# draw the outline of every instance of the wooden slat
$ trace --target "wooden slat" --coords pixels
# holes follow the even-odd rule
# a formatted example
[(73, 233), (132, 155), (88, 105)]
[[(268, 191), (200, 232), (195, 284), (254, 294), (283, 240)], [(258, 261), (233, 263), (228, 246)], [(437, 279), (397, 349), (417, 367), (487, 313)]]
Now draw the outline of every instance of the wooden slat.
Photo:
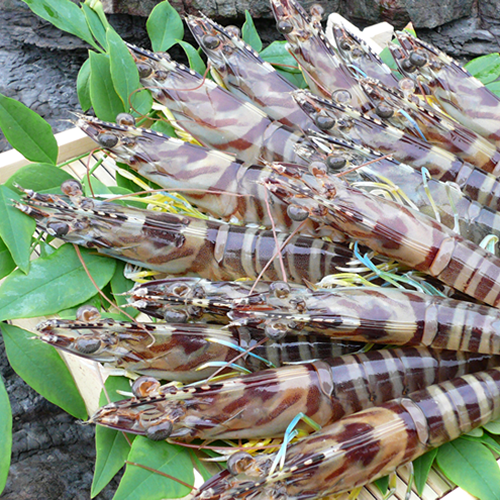
[[(59, 148), (58, 163), (62, 163), (70, 159), (88, 152), (95, 148), (95, 143), (83, 132), (77, 128), (73, 128), (55, 135)], [(19, 169), (31, 163), (18, 152), (12, 149), (0, 154), (0, 183), (4, 182)]]

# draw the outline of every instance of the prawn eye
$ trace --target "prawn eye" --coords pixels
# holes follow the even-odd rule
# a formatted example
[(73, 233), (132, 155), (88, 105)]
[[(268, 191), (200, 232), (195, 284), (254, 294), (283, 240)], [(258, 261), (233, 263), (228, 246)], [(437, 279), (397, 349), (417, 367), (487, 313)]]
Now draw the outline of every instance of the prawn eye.
[(136, 398), (143, 398), (148, 396), (152, 393), (157, 391), (160, 386), (160, 382), (152, 376), (141, 376), (134, 382), (131, 389), (133, 394)]
[(401, 64), (402, 69), (406, 72), (410, 73), (414, 72), (416, 68), (413, 64), (410, 59), (404, 59)]
[(187, 321), (187, 316), (186, 312), (169, 309), (164, 314), (164, 318), (167, 323), (186, 323)]
[(385, 119), (390, 118), (394, 113), (393, 109), (389, 106), (385, 104), (382, 103), (377, 106), (376, 105), (375, 111), (378, 116)]
[(254, 457), (248, 453), (243, 451), (232, 454), (227, 461), (227, 468), (231, 475), (235, 476), (247, 470), (255, 461)]
[(167, 439), (171, 434), (173, 430), (173, 425), (171, 421), (166, 421), (159, 424), (148, 427), (146, 431), (146, 437), (154, 441), (161, 441)]
[(118, 125), (127, 126), (135, 126), (135, 119), (131, 114), (127, 113), (119, 113), (116, 118), (116, 122)]
[(277, 299), (285, 298), (291, 293), (291, 289), (289, 285), (285, 282), (281, 281), (278, 281), (273, 283), (269, 286), (270, 293), (271, 291)]
[(304, 208), (297, 205), (288, 205), (287, 209), (287, 213), (291, 220), (298, 222), (301, 222), (305, 220), (309, 217), (309, 212)]
[(61, 184), (61, 190), (65, 195), (70, 196), (79, 196), (83, 195), (83, 190), (82, 186), (80, 182), (74, 179), (70, 179), (65, 181)]
[(344, 89), (340, 89), (335, 91), (332, 93), (332, 100), (340, 104), (346, 104), (350, 102), (352, 98), (350, 92)]
[(78, 352), (82, 354), (92, 354), (96, 352), (100, 349), (102, 343), (100, 339), (81, 337), (77, 339), (75, 347)]
[(319, 20), (321, 20), (323, 16), (325, 11), (322, 5), (318, 4), (313, 4), (310, 8), (310, 15), (315, 18)]
[(117, 145), (118, 141), (118, 137), (116, 135), (109, 133), (104, 133), (99, 135), (98, 140), (99, 144), (105, 148), (112, 148)]
[(166, 80), (168, 76), (168, 72), (161, 70), (159, 70), (155, 72), (155, 76), (154, 74), (156, 80), (162, 81)]
[(328, 169), (326, 163), (325, 163), (321, 161), (314, 161), (309, 164), (309, 165), (308, 169), (311, 174), (315, 176), (322, 176), (326, 175)]
[(60, 237), (62, 237), (68, 234), (70, 228), (68, 224), (64, 222), (49, 222), (46, 224), (47, 232), (53, 236)]
[(347, 39), (344, 38), (344, 39), (340, 41), (339, 45), (341, 49), (347, 51), (351, 50), (351, 46)]
[(230, 25), (225, 27), (226, 32), (231, 36), (234, 37), (240, 38), (241, 36), (241, 31), (239, 27), (232, 25)]
[(425, 65), (427, 62), (427, 58), (425, 54), (420, 53), (416, 51), (414, 51), (410, 53), (409, 59), (412, 64), (417, 67), (421, 67)]
[(77, 310), (76, 315), (76, 319), (80, 321), (90, 322), (98, 320), (100, 317), (100, 313), (98, 309), (94, 306), (88, 305), (83, 305)]
[(139, 73), (140, 78), (146, 78), (151, 75), (152, 71), (153, 71), (152, 67), (144, 63), (140, 63), (136, 65)]
[(213, 49), (217, 48), (220, 44), (221, 43), (219, 38), (215, 36), (211, 35), (204, 35), (202, 38), (202, 42), (204, 46), (208, 49)]
[(352, 52), (352, 57), (357, 59), (363, 56), (363, 52), (362, 50), (358, 48), (354, 48)]
[(265, 333), (268, 338), (273, 341), (278, 341), (284, 338), (288, 332), (288, 326), (284, 323), (277, 321), (271, 321), (266, 324), (265, 329)]
[(327, 165), (330, 170), (337, 171), (343, 168), (346, 164), (347, 163), (345, 158), (341, 156), (336, 156), (332, 155), (327, 157), (326, 162)]
[(314, 121), (315, 125), (321, 130), (330, 130), (334, 126), (336, 122), (334, 118), (323, 114), (319, 114), (315, 117)]
[(277, 24), (277, 29), (280, 33), (284, 34), (288, 34), (293, 31), (293, 24), (290, 22), (286, 20), (280, 20)]
[(168, 293), (173, 295), (177, 297), (183, 297), (187, 295), (190, 291), (191, 290), (189, 286), (183, 283), (176, 283), (174, 284), (168, 288)]

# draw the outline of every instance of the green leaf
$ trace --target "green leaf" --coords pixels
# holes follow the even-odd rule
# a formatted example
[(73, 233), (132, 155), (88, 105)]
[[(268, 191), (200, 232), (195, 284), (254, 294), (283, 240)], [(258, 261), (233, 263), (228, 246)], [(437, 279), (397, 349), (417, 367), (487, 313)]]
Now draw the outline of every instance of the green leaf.
[(398, 71), (398, 67), (397, 64), (394, 59), (391, 52), (388, 47), (385, 47), (379, 55), (382, 60), (392, 71), (395, 76), (399, 78), (403, 78), (402, 77)]
[(90, 179), (90, 183), (92, 190), (90, 189), (89, 184), (89, 179), (86, 175), (82, 180), (81, 185), (82, 183), (83, 191), (85, 196), (90, 197), (95, 195), (113, 194), (109, 187), (100, 180), (95, 177), (91, 176)]
[(499, 97), (500, 97), (500, 81), (496, 81), (486, 85), (487, 88), (493, 93)]
[(29, 6), (32, 11), (40, 17), (50, 22), (58, 28), (62, 30), (70, 33), (82, 39), (98, 50), (98, 47), (93, 38), (88, 26), (84, 15), (77, 5), (68, 0), (23, 0)]
[(154, 121), (156, 122), (152, 125), (151, 129), (155, 131), (171, 137), (177, 137), (175, 130), (171, 124), (164, 120), (160, 120), (158, 121)]
[(484, 433), (483, 429), (481, 428), (476, 428), (472, 430), (465, 434), (463, 435), (466, 436), (477, 437), (481, 437)]
[(390, 476), (384, 476), (374, 481), (374, 483), (382, 494), (385, 495), (387, 491), (389, 486)]
[(477, 57), (465, 65), (465, 67), (471, 74), (477, 78), (484, 84), (490, 83), (496, 80), (500, 75), (500, 55), (497, 53), (493, 53), (488, 55)]
[(125, 111), (124, 106), (113, 85), (110, 66), (110, 60), (108, 56), (90, 51), (89, 55), (91, 71), (90, 80), (90, 96), (94, 110), (98, 118), (105, 121), (114, 122), (118, 114)]
[(48, 163), (56, 165), (58, 152), (58, 146), (51, 127), (43, 118), (20, 102), (0, 94), (0, 127), (9, 143), (26, 158), (31, 161)]
[(0, 377), (0, 495), (5, 487), (10, 465), (12, 442), (12, 417), (10, 403), (3, 381), (2, 377)]
[(6, 323), (2, 323), (1, 327), (5, 344), (6, 351), (9, 362), (16, 373), (29, 385), (36, 391), (50, 401), (77, 418), (86, 419), (87, 413), (84, 402), (66, 365), (54, 347), (33, 338), (33, 333)]
[(75, 179), (69, 173), (57, 167), (45, 164), (30, 164), (16, 171), (6, 182), (5, 187), (13, 188), (15, 183), (26, 189), (31, 189), (39, 193), (46, 193), (61, 194), (60, 187), (63, 182), (69, 179)]
[(286, 47), (286, 41), (274, 41), (259, 54), (262, 59), (273, 65), (280, 65), (278, 69), (291, 73), (301, 74), (301, 70), (298, 68), (298, 64), (294, 57), (289, 53)]
[(205, 482), (209, 479), (214, 475), (208, 471), (204, 464), (198, 457), (192, 449), (189, 449), (189, 451), (192, 461), (195, 465), (196, 469), (200, 474), (204, 480)]
[(90, 73), (91, 75), (90, 61), (91, 60), (87, 59), (82, 66), (79, 71), (77, 78), (77, 93), (79, 102), (81, 107), (84, 112), (88, 111), (92, 105), (91, 101), (90, 92)]
[[(95, 468), (91, 491), (91, 498), (95, 497), (109, 482), (123, 466), (129, 454), (131, 448), (129, 444), (122, 433), (115, 430), (98, 425), (96, 428), (96, 459)], [(114, 402), (125, 398), (116, 392), (117, 390), (130, 391), (129, 379), (122, 377), (117, 377), (111, 376), (105, 381), (105, 386), (111, 402)], [(100, 397), (99, 404), (102, 406), (109, 403), (103, 390)], [(129, 439), (133, 441), (134, 435), (129, 435)]]
[[(127, 296), (120, 295), (131, 290), (134, 285), (133, 281), (125, 277), (124, 274), (125, 262), (117, 262), (116, 270), (112, 278), (110, 283), (113, 296), (117, 305), (121, 306), (127, 303)], [(138, 310), (132, 307), (128, 307), (123, 309), (131, 316), (135, 317), (139, 314)], [(125, 317), (121, 319), (127, 320), (127, 318)], [(110, 312), (116, 312), (115, 310)]]
[(140, 115), (148, 113), (151, 109), (152, 105), (152, 98), (149, 92), (146, 90), (134, 93), (134, 91), (141, 87), (138, 71), (130, 52), (121, 38), (110, 26), (106, 33), (110, 62), (111, 76), (114, 87), (122, 102), (125, 109), (128, 110), (132, 107), (133, 110)]
[(0, 218), (0, 236), (7, 247), (14, 261), (22, 272), (27, 273), (30, 266), (30, 253), (31, 237), (35, 230), (36, 224), (33, 219), (12, 206), (12, 200), (21, 201), (21, 196), (3, 185), (0, 185), (0, 213), (2, 214)]
[(199, 53), (197, 49), (196, 49), (190, 44), (184, 41), (180, 40), (175, 40), (184, 50), (188, 58), (190, 68), (203, 76), (206, 71), (206, 66)]
[[(30, 273), (26, 275), (17, 270), (8, 276), (0, 286), (0, 321), (9, 319), (35, 317), (48, 315), (84, 302), (95, 294), (96, 290), (87, 275), (72, 245), (66, 243), (48, 257), (37, 259), (31, 263)], [(104, 287), (110, 280), (114, 273), (116, 264), (115, 260), (97, 255), (85, 249), (81, 249), (82, 256), (92, 276), (99, 287)]]
[(183, 39), (184, 35), (184, 28), (181, 17), (175, 9), (171, 6), (169, 2), (165, 0), (157, 5), (152, 11), (147, 21), (146, 28), (152, 44), (153, 51), (158, 52), (167, 50), (175, 44), (177, 39)]
[(481, 500), (500, 500), (500, 470), (492, 454), (485, 446), (480, 443), (466, 439), (460, 438), (456, 440), (445, 444), (438, 449), (436, 460), (443, 473), (453, 482), (474, 496), (481, 498)]
[(92, 33), (95, 38), (104, 49), (107, 50), (106, 30), (109, 25), (106, 20), (106, 25), (103, 24), (98, 14), (87, 4), (83, 3), (81, 7), (84, 13), (88, 26)]
[(8, 275), (16, 266), (16, 265), (7, 247), (4, 242), (0, 238), (0, 279)]
[(421, 497), (427, 480), (427, 478), (433, 462), (438, 452), (438, 449), (433, 449), (413, 461), (414, 477), (414, 481), (418, 492)]
[(242, 27), (241, 34), (242, 32), (242, 39), (258, 52), (262, 51), (262, 42), (256, 28), (252, 18), (248, 10), (245, 10), (245, 22)]
[(277, 72), (282, 76), (288, 80), (298, 88), (304, 89), (308, 88), (307, 82), (305, 80), (302, 74), (298, 74), (285, 71), (284, 71), (277, 69)]
[(492, 434), (499, 435), (500, 435), (500, 419), (497, 419), (486, 424), (482, 427)]
[[(133, 443), (129, 456), (128, 461), (140, 464), (162, 472), (191, 485), (194, 485), (194, 473), (188, 450), (165, 442), (154, 442), (142, 436), (137, 436)], [(150, 471), (134, 465), (127, 464), (125, 472), (113, 500), (158, 500), (166, 498), (181, 498), (190, 492), (189, 488), (177, 482)]]

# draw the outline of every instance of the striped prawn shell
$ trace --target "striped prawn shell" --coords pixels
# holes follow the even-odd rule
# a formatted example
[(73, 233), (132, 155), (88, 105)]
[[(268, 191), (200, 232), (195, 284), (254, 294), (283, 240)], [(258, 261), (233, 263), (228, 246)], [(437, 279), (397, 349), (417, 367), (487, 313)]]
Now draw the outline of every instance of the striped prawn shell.
[[(400, 196), (401, 203), (417, 209), (433, 218), (439, 217), (440, 222), (449, 228), (456, 230), (458, 221), (458, 232), (465, 238), (477, 244), (481, 243), (485, 237), (492, 234), (500, 237), (500, 213), (473, 200), (449, 184), (433, 178), (426, 180), (426, 176), (407, 165), (399, 162), (391, 157), (384, 157), (380, 152), (348, 140), (316, 133), (308, 136), (313, 146), (308, 146), (312, 156), (318, 156), (328, 164), (329, 158), (344, 159), (346, 164), (338, 173), (347, 181), (368, 192), (380, 189), (380, 184), (387, 184), (387, 179), (395, 186), (402, 189), (404, 196)], [(387, 190), (391, 192), (389, 185)]]
[[(279, 342), (267, 341), (262, 344), (264, 336), (260, 331), (243, 327), (232, 327), (224, 330), (219, 325), (193, 324), (132, 323), (107, 319), (95, 321), (67, 320), (52, 319), (37, 325), (41, 341), (72, 354), (106, 364), (113, 368), (123, 369), (128, 372), (155, 377), (159, 379), (189, 383), (205, 379), (227, 362), (229, 370), (234, 368), (231, 364), (235, 358), (244, 371), (257, 371), (273, 366), (280, 366), (286, 363), (303, 362), (325, 357), (333, 357), (360, 350), (360, 343), (336, 342), (327, 337), (318, 336), (304, 337), (290, 336)], [(251, 347), (254, 356), (241, 352)]]
[(386, 65), (375, 51), (371, 48), (369, 44), (345, 25), (335, 22), (328, 21), (331, 28), (335, 41), (336, 48), (339, 55), (358, 81), (360, 75), (365, 75), (380, 82), (385, 86), (391, 88), (398, 85), (398, 80), (394, 75), (391, 69)]
[[(435, 351), (424, 348), (403, 348), (343, 356), (292, 366), (286, 366), (230, 379), (221, 382), (197, 385), (173, 390), (168, 386), (147, 397), (130, 399), (107, 405), (99, 410), (90, 420), (94, 423), (147, 435), (149, 426), (161, 426), (167, 422), (172, 424), (172, 437), (188, 441), (195, 439), (258, 439), (283, 435), (287, 427), (297, 414), (303, 413), (321, 426), (328, 425), (344, 416), (407, 394), (439, 382), (469, 373), (490, 368), (500, 359), (496, 357), (446, 351)], [(308, 425), (298, 424), (306, 429)]]
[[(276, 199), (270, 204), (269, 213), (266, 204), (266, 191), (259, 181), (268, 174), (269, 169), (260, 165), (246, 165), (232, 155), (193, 144), (161, 134), (155, 131), (136, 127), (105, 122), (93, 117), (80, 115), (77, 124), (86, 134), (116, 157), (144, 177), (167, 189), (178, 190), (186, 199), (200, 210), (224, 221), (235, 220), (246, 223), (255, 223), (271, 228), (271, 216), (277, 230), (292, 231), (300, 225), (290, 219), (286, 210), (286, 205)], [(314, 224), (308, 224), (301, 229), (301, 234), (314, 233)]]
[(424, 345), (432, 348), (491, 354), (500, 353), (500, 311), (492, 307), (410, 291), (378, 288), (374, 289), (359, 288), (327, 291), (304, 291), (297, 295), (292, 291), (286, 300), (267, 295), (267, 303), (253, 306), (234, 307), (228, 314), (235, 324), (264, 329), (270, 335), (275, 332), (307, 334), (313, 332), (345, 340), (396, 345)]
[(287, 449), (284, 467), (269, 473), (275, 455), (262, 454), (248, 460), (245, 472), (241, 477), (231, 475), (226, 469), (203, 484), (195, 497), (198, 500), (225, 500), (243, 498), (255, 500), (286, 498), (292, 500), (315, 499), (344, 492), (366, 484), (393, 471), (399, 467), (417, 458), (429, 450), (452, 440), (500, 416), (500, 368), (463, 376), (417, 391), (375, 407), (347, 416), (299, 441)]
[[(190, 320), (212, 320), (222, 323), (228, 322), (227, 313), (237, 305), (252, 305), (265, 304), (269, 294), (284, 294), (289, 290), (293, 290), (293, 297), (297, 298), (302, 294), (309, 294), (308, 290), (305, 286), (293, 283), (257, 281), (248, 280), (242, 281), (222, 281), (216, 282), (198, 278), (183, 277), (185, 278), (170, 278), (150, 281), (146, 283), (136, 285), (129, 293), (129, 304), (147, 314), (162, 319), (167, 319), (170, 310), (182, 311), (186, 318)], [(279, 288), (278, 292), (272, 291), (277, 287)]]
[(316, 94), (330, 99), (332, 92), (339, 90), (347, 90), (350, 95), (350, 104), (356, 108), (361, 108), (367, 99), (355, 79), (339, 57), (327, 39), (319, 22), (314, 22), (301, 5), (295, 0), (271, 0), (271, 7), (277, 23), (277, 28), (284, 36), (288, 43), (288, 49), (297, 61), (302, 70), (309, 87)]
[(363, 192), (350, 186), (339, 178), (333, 177), (317, 177), (291, 170), (280, 169), (279, 175), (275, 175), (267, 181), (269, 188), (287, 202), (297, 205), (314, 219), (329, 224), (380, 254), (397, 260), (414, 269), (430, 274), (446, 284), (476, 299), (496, 307), (500, 307), (500, 259), (472, 242), (466, 240), (438, 222), (425, 215), (402, 206), (392, 201)]
[[(416, 98), (417, 102), (405, 98), (402, 92), (398, 89), (393, 89), (385, 87), (375, 80), (364, 78), (359, 82), (375, 108), (375, 114), (392, 125), (418, 137), (422, 134), (426, 141), (454, 154), (465, 161), (481, 169), (499, 176), (496, 168), (500, 163), (500, 151), (489, 141), (468, 128), (456, 122), (437, 110), (431, 107), (423, 101)], [(393, 113), (387, 119), (383, 113)], [(381, 113), (379, 106), (383, 106)], [(418, 130), (414, 127), (417, 123)], [(413, 121), (408, 119), (408, 115)]]
[[(401, 46), (391, 45), (391, 52), (400, 70), (409, 77), (414, 79), (418, 76), (425, 84), (444, 111), (463, 125), (473, 130), (500, 148), (500, 128), (498, 124), (500, 117), (500, 99), (452, 58), (432, 45), (414, 37), (408, 33), (402, 32), (396, 32), (396, 36)], [(492, 171), (496, 175), (500, 174), (500, 166)], [(418, 56), (418, 67), (411, 63)]]
[(267, 114), (248, 102), (242, 101), (212, 81), (204, 78), (192, 70), (181, 64), (174, 61), (164, 54), (157, 54), (128, 45), (138, 67), (141, 78), (141, 85), (150, 90), (154, 99), (167, 107), (174, 114), (177, 124), (188, 132), (204, 145), (219, 150), (235, 154), (240, 160), (250, 163), (258, 163), (263, 160), (270, 161), (288, 161), (301, 164), (302, 160), (295, 154), (294, 145), (304, 140), (300, 133), (272, 120)]
[(262, 275), (264, 280), (276, 281), (281, 278), (281, 267), (277, 254), (282, 247), (283, 265), (289, 281), (300, 283), (304, 281), (317, 282), (326, 275), (337, 272), (337, 267), (345, 267), (355, 256), (347, 246), (304, 236), (292, 236), (286, 233), (278, 233), (275, 239), (273, 232), (250, 227), (244, 227), (163, 212), (128, 207), (88, 198), (47, 195), (27, 191), (22, 203), (16, 203), (16, 207), (35, 219), (39, 228), (66, 241), (90, 248), (94, 248), (100, 253), (137, 265), (172, 275), (195, 275), (214, 280), (232, 280), (246, 277), (255, 279), (268, 263), (273, 262)]
[(205, 16), (187, 16), (186, 22), (196, 40), (210, 61), (212, 69), (231, 93), (242, 99), (250, 102), (260, 108), (272, 118), (291, 128), (302, 130), (315, 127), (313, 122), (307, 114), (303, 112), (290, 95), (297, 87), (284, 77), (279, 74), (268, 62), (264, 61), (254, 49), (240, 38)]
[(294, 91), (294, 97), (304, 110), (312, 115), (326, 117), (329, 123), (323, 128), (325, 133), (357, 142), (365, 146), (374, 148), (385, 154), (389, 154), (402, 163), (406, 163), (419, 171), (425, 167), (432, 177), (444, 181), (450, 181), (455, 183), (472, 199), (495, 210), (500, 210), (500, 182), (495, 176), (480, 169), (462, 160), (455, 155), (379, 120), (361, 114), (352, 107), (320, 98), (304, 90)]

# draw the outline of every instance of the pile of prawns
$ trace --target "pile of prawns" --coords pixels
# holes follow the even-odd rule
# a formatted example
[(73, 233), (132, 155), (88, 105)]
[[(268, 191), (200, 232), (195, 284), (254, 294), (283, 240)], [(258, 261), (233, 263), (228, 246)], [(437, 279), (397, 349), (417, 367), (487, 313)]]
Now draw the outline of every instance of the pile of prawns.
[[(324, 35), (317, 6), (308, 13), (294, 0), (270, 0), (277, 24), (302, 72), (310, 90), (297, 89), (241, 39), (235, 27), (224, 28), (205, 17), (188, 16), (186, 22), (208, 59), (217, 84), (168, 57), (129, 45), (143, 85), (181, 128), (196, 140), (196, 144), (137, 127), (131, 114), (119, 114), (116, 124), (81, 115), (77, 124), (113, 157), (167, 190), (177, 189), (205, 218), (131, 207), (85, 197), (78, 180), (63, 182), (61, 196), (27, 191), (16, 207), (35, 219), (39, 228), (51, 235), (169, 276), (137, 285), (129, 293), (129, 305), (161, 321), (137, 324), (101, 318), (96, 308), (82, 307), (74, 321), (53, 319), (38, 325), (40, 339), (58, 348), (136, 374), (132, 398), (103, 406), (89, 421), (156, 440), (189, 442), (193, 440), (285, 438), (278, 451), (252, 454), (236, 446), (224, 469), (194, 492), (195, 499), (310, 499), (348, 491), (388, 474), (430, 450), (500, 416), (500, 259), (486, 242), (500, 235), (500, 100), (446, 54), (406, 33), (398, 32), (390, 50), (404, 79), (399, 80), (363, 40), (341, 25), (333, 24), (334, 45)], [(350, 272), (367, 265), (377, 272), (390, 261), (419, 272), (418, 290), (372, 286), (328, 289), (313, 285), (329, 275)]]

